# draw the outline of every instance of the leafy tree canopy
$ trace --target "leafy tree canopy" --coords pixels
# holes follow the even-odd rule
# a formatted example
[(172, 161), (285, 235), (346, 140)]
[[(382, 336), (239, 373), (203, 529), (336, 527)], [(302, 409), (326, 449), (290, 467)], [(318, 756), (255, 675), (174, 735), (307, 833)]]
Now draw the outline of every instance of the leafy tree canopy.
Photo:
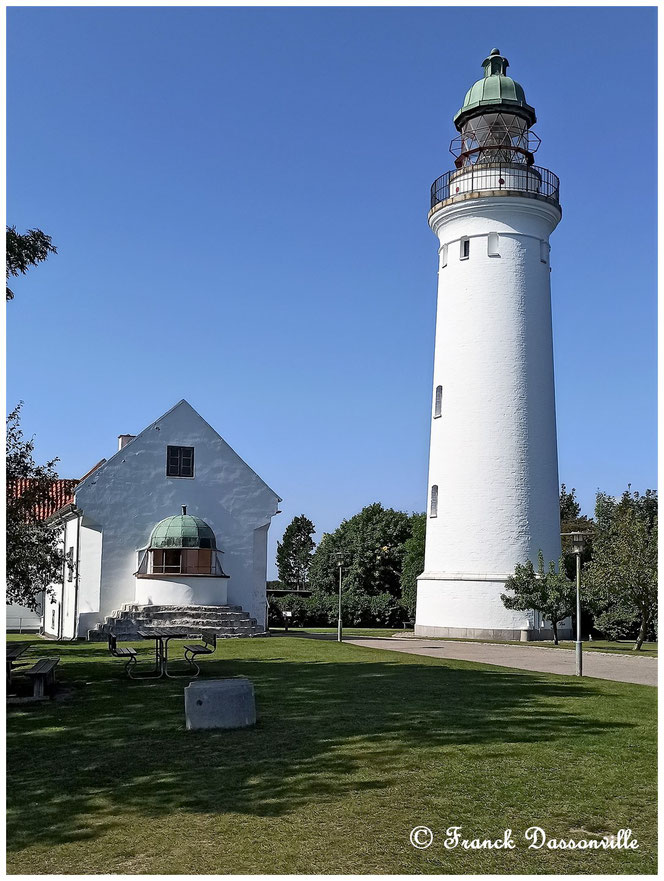
[[(576, 490), (567, 491), (565, 484), (561, 484), (560, 498), (561, 533), (581, 532), (586, 534), (587, 538), (581, 558), (582, 565), (588, 563), (592, 557), (592, 535), (594, 524), (592, 519), (582, 515), (579, 503), (576, 498)], [(566, 574), (570, 578), (575, 579), (576, 567), (576, 559), (572, 549), (572, 539), (564, 535), (562, 539), (562, 550)]]
[(344, 591), (375, 596), (384, 592), (399, 598), (401, 587), (401, 576), (404, 553), (404, 542), (411, 537), (411, 519), (408, 514), (384, 507), (379, 503), (374, 503), (341, 524), (333, 533), (324, 535), (314, 554), (309, 572), (310, 585), (313, 590), (324, 593), (335, 593), (338, 588), (338, 568), (336, 553), (341, 552), (343, 560), (343, 575)]
[[(7, 421), (7, 449), (6, 453), (7, 529), (6, 563), (7, 575), (7, 602), (22, 604), (33, 610), (38, 610), (42, 593), (61, 577), (64, 561), (64, 556), (59, 544), (56, 526), (39, 519), (38, 509), (51, 501), (52, 483), (58, 476), (54, 468), (57, 458), (39, 466), (34, 460), (34, 439), (24, 440), (20, 424), (21, 403), (9, 415)], [(29, 479), (29, 483), (20, 495), (16, 492), (18, 479)]]
[(315, 525), (304, 514), (294, 518), (285, 530), (281, 542), (278, 542), (276, 555), (279, 579), (286, 588), (301, 590), (306, 588), (308, 578), (308, 574), (315, 545), (312, 535), (315, 531)]
[(411, 617), (415, 615), (417, 587), (417, 578), (424, 570), (425, 543), (426, 529), (426, 514), (412, 514), (411, 521), (411, 537), (404, 542), (404, 548), (401, 579), (401, 585), (402, 603)]
[(575, 583), (566, 576), (563, 560), (559, 562), (558, 569), (553, 561), (549, 562), (548, 570), (545, 570), (543, 553), (540, 549), (538, 556), (538, 569), (536, 573), (531, 561), (516, 565), (514, 575), (508, 579), (505, 586), (511, 593), (501, 594), (501, 599), (506, 608), (521, 611), (538, 610), (552, 623), (554, 642), (558, 645), (558, 624), (571, 615), (575, 605), (576, 598)]
[[(30, 267), (35, 266), (39, 263), (45, 261), (50, 253), (56, 254), (57, 250), (50, 237), (38, 229), (31, 229), (23, 234), (19, 234), (14, 226), (6, 226), (6, 278), (18, 276), (27, 272)], [(7, 284), (6, 289), (6, 299), (11, 300), (15, 296)]]
[(619, 621), (638, 620), (638, 634), (634, 648), (639, 650), (657, 618), (657, 559), (658, 503), (656, 490), (647, 490), (643, 496), (628, 487), (619, 500), (600, 492), (596, 498), (593, 558), (585, 573), (589, 597), (597, 610), (596, 625), (611, 636), (611, 627)]
[(571, 521), (579, 517), (581, 512), (580, 505), (576, 498), (576, 491), (573, 487), (569, 493), (564, 483), (562, 483), (560, 493), (560, 516), (561, 522)]

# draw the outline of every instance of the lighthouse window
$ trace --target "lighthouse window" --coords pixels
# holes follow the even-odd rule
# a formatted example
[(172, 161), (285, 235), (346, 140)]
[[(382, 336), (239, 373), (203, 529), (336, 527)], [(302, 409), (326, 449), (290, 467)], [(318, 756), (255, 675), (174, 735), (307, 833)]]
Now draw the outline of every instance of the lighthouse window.
[(550, 248), (548, 242), (542, 240), (540, 243), (540, 261), (546, 264), (548, 262), (549, 252)]
[(448, 248), (447, 244), (443, 244), (441, 251), (441, 268), (445, 268), (447, 266), (448, 252)]
[(460, 259), (465, 259), (469, 257), (469, 249), (470, 243), (468, 237), (465, 237), (460, 240)]
[(443, 391), (442, 384), (436, 387), (435, 393), (434, 414), (434, 418), (440, 417), (442, 412), (442, 395)]
[(431, 490), (430, 513), (430, 517), (437, 517), (438, 499), (438, 485), (432, 485)]
[(499, 256), (499, 235), (495, 232), (491, 232), (488, 236), (488, 256)]

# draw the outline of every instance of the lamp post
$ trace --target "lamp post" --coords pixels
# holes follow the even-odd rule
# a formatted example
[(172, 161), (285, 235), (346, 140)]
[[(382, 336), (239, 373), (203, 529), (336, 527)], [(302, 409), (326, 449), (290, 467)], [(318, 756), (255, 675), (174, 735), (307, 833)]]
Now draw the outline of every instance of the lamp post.
[(583, 675), (582, 668), (582, 650), (581, 627), (581, 605), (580, 598), (581, 576), (581, 558), (587, 539), (587, 534), (579, 532), (573, 532), (569, 533), (563, 533), (562, 536), (571, 538), (572, 550), (576, 558), (576, 641), (575, 645), (576, 653), (576, 675), (580, 677)]
[(343, 554), (337, 551), (334, 555), (338, 567), (339, 575), (338, 606), (338, 642), (342, 642), (342, 574)]

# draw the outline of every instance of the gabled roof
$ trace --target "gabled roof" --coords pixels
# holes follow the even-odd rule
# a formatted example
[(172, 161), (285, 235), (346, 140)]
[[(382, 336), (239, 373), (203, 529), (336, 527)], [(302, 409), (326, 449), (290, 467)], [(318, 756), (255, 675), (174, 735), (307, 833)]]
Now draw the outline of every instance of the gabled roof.
[(33, 509), (33, 514), (36, 520), (45, 520), (62, 507), (72, 503), (75, 489), (80, 481), (76, 479), (57, 479), (46, 482), (33, 478), (18, 478), (7, 482), (7, 499), (19, 499), (27, 493), (33, 493), (35, 497), (35, 503)]
[(94, 472), (101, 470), (102, 471), (119, 456), (125, 454), (133, 444), (161, 422), (177, 409), (183, 405), (189, 408), (210, 430), (221, 441), (226, 445), (242, 464), (246, 466), (255, 476), (275, 497), (277, 501), (282, 501), (281, 497), (247, 464), (224, 439), (185, 399), (181, 400), (158, 418), (147, 426), (115, 453), (108, 460), (104, 460), (83, 478), (76, 489), (80, 489)]

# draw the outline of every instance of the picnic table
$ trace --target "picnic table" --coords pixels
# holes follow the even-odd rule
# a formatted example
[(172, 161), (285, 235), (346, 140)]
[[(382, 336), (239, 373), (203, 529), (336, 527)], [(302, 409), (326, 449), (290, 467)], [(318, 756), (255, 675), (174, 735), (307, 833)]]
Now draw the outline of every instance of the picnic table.
[(189, 630), (174, 630), (171, 628), (148, 627), (137, 630), (142, 639), (154, 639), (155, 643), (155, 674), (148, 674), (157, 678), (164, 676), (171, 678), (177, 678), (181, 676), (192, 676), (189, 672), (174, 675), (168, 672), (168, 644), (171, 639), (186, 639), (189, 635)]
[(14, 666), (20, 666), (28, 662), (25, 661), (17, 662), (20, 657), (27, 649), (32, 644), (24, 642), (12, 642), (6, 644), (6, 663), (7, 667), (6, 671), (7, 681), (7, 688), (10, 689), (12, 670)]

